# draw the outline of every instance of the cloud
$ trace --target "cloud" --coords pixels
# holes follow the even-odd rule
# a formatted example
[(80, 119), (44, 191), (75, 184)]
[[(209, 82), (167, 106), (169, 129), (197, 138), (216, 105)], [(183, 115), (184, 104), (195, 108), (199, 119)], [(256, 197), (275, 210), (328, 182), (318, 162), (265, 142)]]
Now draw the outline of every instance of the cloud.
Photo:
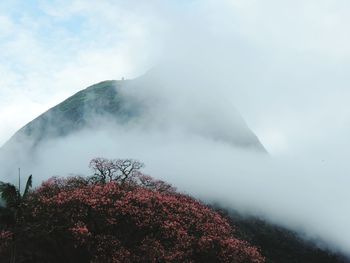
[[(125, 12), (117, 7), (111, 8), (111, 4), (87, 4), (77, 1), (68, 2), (64, 5), (44, 1), (39, 5), (34, 5), (27, 9), (19, 8), (19, 3), (0, 7), (0, 29), (1, 35), (0, 48), (7, 51), (1, 53), (0, 58), (2, 64), (0, 70), (2, 88), (0, 92), (2, 101), (1, 106), (1, 112), (10, 114), (1, 114), (0, 122), (10, 124), (2, 127), (0, 143), (6, 142), (8, 135), (14, 132), (41, 112), (83, 88), (87, 86), (102, 80), (136, 76), (147, 70), (152, 62), (151, 53), (147, 51), (152, 45), (147, 39), (147, 30), (141, 26), (142, 18), (138, 19), (129, 12)], [(12, 107), (16, 104), (17, 114), (8, 107)], [(41, 105), (41, 107), (33, 107), (33, 105)], [(11, 105), (3, 102), (10, 101)], [(66, 14), (61, 16), (60, 12)]]
[[(198, 120), (203, 130), (225, 123), (232, 115), (223, 113), (231, 109), (220, 104), (234, 105), (271, 154), (272, 162), (233, 151), (221, 143), (197, 137), (188, 137), (188, 132), (144, 133), (136, 131), (128, 135), (119, 130), (121, 140), (116, 142), (103, 132), (95, 136), (96, 144), (89, 146), (87, 134), (54, 144), (59, 157), (67, 152), (67, 144), (72, 156), (67, 160), (51, 162), (48, 158), (53, 147), (48, 147), (38, 166), (49, 174), (56, 173), (78, 172), (94, 154), (112, 157), (135, 157), (145, 161), (151, 174), (168, 180), (200, 197), (224, 200), (230, 205), (260, 212), (272, 220), (306, 232), (310, 236), (317, 235), (348, 253), (350, 246), (347, 233), (349, 218), (347, 211), (347, 159), (349, 146), (350, 110), (348, 106), (350, 38), (347, 32), (350, 22), (347, 13), (349, 3), (339, 0), (276, 1), (239, 0), (163, 1), (40, 1), (40, 5), (25, 9), (17, 8), (21, 1), (11, 5), (0, 4), (0, 50), (9, 50), (0, 54), (1, 67), (0, 142), (4, 142), (11, 133), (41, 112), (88, 85), (106, 79), (138, 76), (153, 66), (167, 69), (164, 78), (175, 83), (163, 89), (151, 89), (147, 97), (164, 94), (178, 102), (171, 112), (189, 126)], [(195, 114), (187, 114), (197, 107), (201, 109), (206, 108), (212, 115), (204, 118)], [(134, 92), (140, 96), (146, 96), (149, 91)]]
[[(273, 0), (262, 2), (252, 0), (246, 1), (138, 1), (126, 3), (122, 1), (89, 2), (76, 0), (72, 1), (43, 1), (20, 8), (20, 2), (2, 6), (1, 25), (4, 37), (0, 43), (0, 48), (7, 51), (1, 55), (2, 66), (0, 74), (9, 79), (2, 87), (2, 98), (6, 99), (15, 92), (13, 99), (22, 95), (28, 104), (39, 103), (45, 108), (52, 106), (73, 93), (93, 83), (106, 79), (133, 77), (143, 73), (165, 55), (183, 59), (190, 57), (194, 67), (213, 64), (205, 74), (212, 74), (218, 86), (231, 86), (230, 96), (249, 124), (268, 145), (270, 151), (279, 153), (293, 147), (305, 134), (294, 127), (303, 127), (316, 131), (322, 129), (322, 119), (310, 126), (310, 119), (318, 120), (323, 113), (319, 114), (320, 104), (325, 104), (327, 108), (333, 108), (338, 118), (345, 119), (349, 115), (344, 99), (348, 93), (346, 89), (349, 47), (349, 39), (346, 33), (349, 22), (345, 11), (348, 4), (343, 1), (289, 1), (281, 3)], [(5, 128), (13, 133), (20, 125), (15, 125)], [(31, 118), (16, 116), (23, 124)], [(269, 131), (280, 134), (274, 142)], [(39, 113), (33, 110), (29, 116), (34, 117)], [(24, 102), (23, 110), (30, 110)], [(8, 138), (2, 137), (2, 143)]]
[[(41, 181), (53, 175), (62, 176), (72, 174), (88, 175), (92, 174), (87, 165), (92, 158), (99, 156), (110, 158), (136, 158), (146, 163), (145, 172), (175, 185), (179, 190), (209, 202), (218, 202), (224, 207), (237, 209), (241, 212), (258, 216), (299, 232), (304, 238), (313, 240), (328, 248), (348, 254), (350, 250), (350, 240), (347, 232), (350, 215), (348, 211), (348, 169), (346, 157), (349, 153), (349, 149), (334, 148), (324, 145), (325, 149), (317, 148), (303, 152), (298, 156), (271, 157), (251, 151), (246, 151), (235, 148), (225, 142), (191, 132), (181, 127), (182, 123), (178, 120), (171, 126), (162, 125), (145, 128), (144, 126), (121, 127), (108, 120), (104, 124), (99, 120), (99, 128), (85, 130), (65, 138), (49, 141), (40, 146), (36, 154), (31, 153), (30, 159), (24, 158), (20, 164), (24, 174), (33, 172), (36, 186)], [(13, 179), (17, 170), (13, 169)], [(175, 121), (172, 117), (168, 122)], [(11, 167), (18, 167), (17, 163)]]

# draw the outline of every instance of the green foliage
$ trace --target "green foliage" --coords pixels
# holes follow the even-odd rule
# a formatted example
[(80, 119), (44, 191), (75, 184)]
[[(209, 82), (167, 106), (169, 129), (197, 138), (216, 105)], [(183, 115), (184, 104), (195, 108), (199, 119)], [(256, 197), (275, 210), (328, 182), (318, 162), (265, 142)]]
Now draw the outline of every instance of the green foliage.
[(1, 197), (5, 202), (7, 208), (17, 208), (19, 205), (20, 199), (20, 195), (18, 189), (13, 185), (9, 183), (0, 182), (0, 195)]
[(78, 131), (95, 120), (96, 116), (108, 117), (117, 123), (127, 123), (140, 114), (142, 108), (137, 103), (130, 98), (126, 99), (120, 92), (121, 86), (121, 82), (115, 81), (104, 81), (80, 91), (38, 117), (19, 130), (11, 139), (7, 144), (11, 144), (11, 141), (31, 141), (34, 147), (45, 139), (66, 136), (73, 132)]
[(30, 175), (27, 180), (24, 192), (22, 198), (25, 199), (26, 199), (27, 196), (31, 187), (32, 187), (32, 175)]
[(27, 180), (25, 187), (25, 189), (23, 194), (22, 196), (19, 190), (15, 185), (9, 183), (1, 182), (0, 180), (0, 196), (1, 198), (5, 203), (6, 208), (13, 209), (17, 209), (20, 205), (23, 200), (25, 200), (28, 194), (30, 189), (32, 186), (32, 175), (30, 175)]

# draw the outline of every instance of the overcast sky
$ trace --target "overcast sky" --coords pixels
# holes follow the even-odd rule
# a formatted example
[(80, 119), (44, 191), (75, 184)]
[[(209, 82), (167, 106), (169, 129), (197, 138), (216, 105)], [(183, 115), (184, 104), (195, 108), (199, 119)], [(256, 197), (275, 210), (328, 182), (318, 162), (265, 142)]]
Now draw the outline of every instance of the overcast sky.
[(342, 143), (349, 128), (350, 107), (348, 106), (350, 45), (348, 13), (350, 2), (342, 0), (265, 0), (203, 0), (183, 1), (175, 0), (93, 1), (71, 0), (49, 1), (41, 0), (21, 1), (0, 1), (0, 116), (0, 143), (5, 142), (15, 131), (38, 115), (79, 90), (97, 82), (108, 79), (132, 78), (142, 74), (166, 56), (185, 56), (195, 54), (192, 58), (210, 66), (210, 71), (219, 86), (224, 86), (225, 96), (230, 97), (241, 114), (269, 151), (273, 154), (283, 154), (307, 145), (319, 145), (323, 141)]

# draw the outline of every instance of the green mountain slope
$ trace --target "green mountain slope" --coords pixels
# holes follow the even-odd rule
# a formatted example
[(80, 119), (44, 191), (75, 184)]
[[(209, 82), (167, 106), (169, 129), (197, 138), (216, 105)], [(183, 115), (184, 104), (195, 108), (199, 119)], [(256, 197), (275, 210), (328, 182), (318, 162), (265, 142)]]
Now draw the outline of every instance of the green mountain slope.
[[(73, 134), (87, 127), (93, 128), (101, 123), (93, 123), (92, 121), (105, 118), (109, 120), (112, 120), (121, 125), (127, 125), (131, 122), (137, 122), (143, 119), (151, 120), (153, 116), (147, 110), (147, 106), (139, 101), (134, 100), (129, 96), (125, 96), (122, 90), (131, 86), (137, 87), (143, 85), (143, 78), (138, 80), (122, 81), (104, 81), (89, 87), (75, 94), (56, 106), (50, 109), (26, 125), (15, 134), (2, 148), (3, 154), (7, 154), (6, 148), (11, 148), (12, 145), (21, 145), (30, 142), (29, 147), (34, 148), (44, 141)], [(278, 227), (256, 218), (246, 218), (234, 213), (229, 214), (237, 228), (237, 232), (243, 240), (244, 239), (261, 248), (262, 252), (266, 257), (269, 263), (311, 263), (315, 262), (322, 263), (340, 263), (349, 262), (339, 256), (320, 249), (309, 243), (305, 243), (294, 233), (282, 228)], [(234, 136), (236, 130), (232, 130), (234, 144), (239, 146), (257, 149), (260, 151), (265, 151), (255, 134), (249, 129), (243, 121), (239, 120), (240, 125), (239, 129), (245, 133), (247, 140), (242, 142)], [(226, 141), (226, 134), (222, 135), (220, 127), (216, 127), (215, 133), (202, 133), (207, 136), (212, 135)]]
[[(176, 123), (180, 119), (172, 119), (168, 116), (164, 118), (163, 107), (167, 107), (166, 103), (161, 105), (153, 106), (154, 101), (149, 97), (140, 99), (133, 96), (126, 95), (125, 90), (132, 89), (134, 93), (141, 89), (145, 92), (150, 85), (147, 81), (146, 77), (133, 80), (111, 81), (104, 81), (89, 87), (75, 94), (56, 106), (50, 109), (20, 129), (2, 148), (17, 148), (12, 145), (20, 145), (20, 149), (24, 145), (30, 149), (34, 149), (37, 145), (46, 140), (62, 137), (72, 134), (86, 128), (95, 128), (99, 125), (98, 120), (103, 119), (116, 122), (117, 124), (126, 125), (131, 122), (137, 123), (148, 127), (152, 126), (152, 120), (157, 128), (161, 125), (166, 125), (172, 122)], [(257, 150), (262, 152), (266, 152), (256, 135), (250, 130), (238, 113), (233, 117), (231, 126), (227, 123), (220, 123), (217, 125), (208, 126), (204, 117), (196, 118), (196, 113), (192, 115), (188, 113), (192, 121), (188, 121), (183, 125), (190, 125), (186, 129), (198, 135), (211, 138), (209, 139), (224, 141), (237, 147)], [(207, 118), (213, 118), (213, 114)], [(218, 120), (220, 116), (215, 116)]]
[(65, 136), (78, 131), (87, 126), (93, 118), (106, 117), (111, 117), (117, 122), (122, 124), (127, 122), (138, 114), (138, 111), (130, 101), (125, 101), (118, 91), (122, 85), (122, 81), (115, 81), (104, 81), (89, 87), (75, 94), (64, 101), (41, 115), (20, 129), (4, 146), (5, 147), (15, 142), (19, 142), (30, 141), (32, 146), (35, 146), (42, 141), (53, 138)]

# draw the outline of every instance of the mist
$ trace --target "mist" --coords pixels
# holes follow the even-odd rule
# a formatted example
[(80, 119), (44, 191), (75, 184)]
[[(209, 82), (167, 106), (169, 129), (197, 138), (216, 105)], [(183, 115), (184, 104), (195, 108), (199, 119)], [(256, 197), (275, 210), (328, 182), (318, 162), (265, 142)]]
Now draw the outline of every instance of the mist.
[[(16, 167), (21, 167), (23, 173), (33, 173), (36, 185), (51, 176), (92, 175), (87, 165), (91, 159), (97, 157), (138, 159), (146, 164), (145, 173), (173, 184), (181, 192), (187, 193), (208, 203), (217, 203), (226, 208), (237, 210), (244, 214), (261, 217), (271, 222), (296, 231), (304, 238), (316, 242), (323, 247), (347, 254), (350, 252), (350, 241), (348, 233), (350, 214), (347, 201), (349, 197), (347, 159), (349, 148), (326, 141), (321, 144), (311, 144), (304, 147), (302, 151), (292, 151), (283, 155), (267, 153), (258, 147), (251, 147), (244, 142), (256, 139), (234, 107), (219, 96), (204, 92), (184, 98), (203, 85), (202, 81), (184, 78), (164, 78), (165, 74), (156, 80), (152, 78), (157, 75), (150, 74), (130, 82), (122, 88), (122, 96), (144, 105), (144, 115), (125, 125), (116, 124), (114, 120), (107, 117), (92, 116), (88, 128), (63, 138), (47, 140), (34, 151), (29, 150), (22, 144), (13, 146), (22, 152), (22, 156), (8, 154), (2, 161), (3, 170), (8, 172), (7, 180), (14, 181), (16, 177)], [(175, 86), (181, 89), (174, 91)], [(236, 140), (243, 142), (237, 145)]]
[[(95, 157), (138, 159), (146, 164), (145, 173), (170, 182), (181, 191), (211, 203), (216, 202), (225, 207), (236, 209), (240, 212), (261, 217), (296, 231), (301, 235), (331, 249), (350, 255), (350, 217), (348, 184), (350, 185), (348, 160), (350, 145), (348, 135), (350, 131), (349, 85), (350, 45), (346, 32), (349, 22), (343, 11), (349, 5), (340, 1), (308, 1), (307, 5), (299, 1), (288, 1), (284, 6), (273, 0), (261, 4), (256, 1), (194, 1), (174, 9), (174, 2), (145, 4), (140, 1), (143, 12), (133, 4), (116, 4), (104, 19), (113, 24), (114, 11), (121, 7), (127, 16), (138, 18), (147, 34), (142, 34), (148, 50), (136, 51), (140, 58), (130, 59), (140, 77), (124, 87), (122, 95), (143, 105), (145, 113), (142, 118), (125, 126), (118, 125), (109, 119), (92, 118), (90, 128), (64, 138), (45, 142), (34, 153), (23, 150), (16, 157), (3, 151), (0, 163), (4, 171), (0, 179), (13, 181), (19, 165), (24, 173), (33, 174), (36, 185), (54, 175), (65, 176), (71, 174), (89, 175), (88, 162)], [(268, 153), (245, 147), (256, 135)], [(141, 55), (141, 51), (146, 53), (147, 61)], [(92, 81), (91, 76), (79, 75)], [(19, 149), (26, 149), (21, 145), (15, 145)], [(256, 134), (251, 134), (249, 128)]]

